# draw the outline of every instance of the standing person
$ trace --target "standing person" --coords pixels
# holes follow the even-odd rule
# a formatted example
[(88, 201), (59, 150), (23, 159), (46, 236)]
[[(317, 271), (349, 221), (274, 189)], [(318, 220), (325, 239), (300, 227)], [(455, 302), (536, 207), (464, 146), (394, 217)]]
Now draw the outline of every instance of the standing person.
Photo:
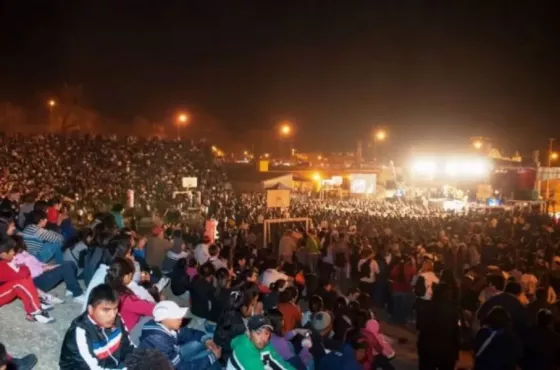
[(358, 261), (357, 268), (359, 272), (359, 286), (361, 291), (368, 294), (372, 296), (374, 292), (374, 286), (376, 278), (380, 271), (379, 266), (375, 258), (375, 253), (372, 249), (367, 249), (362, 252), (360, 260)]
[(482, 326), (476, 335), (474, 342), (474, 354), (475, 352), (474, 367), (475, 370), (515, 370), (518, 362), (522, 357), (523, 348), (521, 342), (512, 329), (512, 325), (511, 318), (507, 311), (501, 307), (495, 305), (482, 322)]
[(296, 370), (292, 366), (282, 358), (270, 344), (271, 335), (273, 328), (269, 320), (261, 315), (250, 317), (248, 324), (248, 333), (244, 333), (234, 338), (231, 343), (233, 353), (228, 362), (227, 366), (227, 370), (237, 370), (241, 369), (260, 370), (270, 369), (283, 370)]
[(308, 232), (306, 242), (307, 259), (311, 273), (318, 273), (318, 263), (320, 255), (320, 251), (319, 242), (318, 238), (316, 237), (316, 233), (314, 229), (310, 229)]
[(419, 370), (455, 370), (455, 364), (459, 357), (459, 325), (458, 327), (459, 313), (457, 307), (452, 301), (452, 293), (449, 287), (445, 283), (441, 283), (434, 287), (433, 294), (433, 300), (425, 306), (425, 315), (419, 327), (419, 332), (417, 344), (419, 361)]
[(555, 370), (560, 368), (560, 335), (554, 331), (554, 318), (552, 312), (547, 309), (541, 309), (538, 313), (536, 319), (536, 327), (531, 329), (527, 337), (523, 338), (524, 344), (524, 354), (521, 368), (524, 370)]
[(281, 238), (279, 244), (279, 265), (283, 262), (289, 263), (293, 263), (293, 255), (296, 250), (297, 246), (297, 242), (293, 236), (293, 232), (291, 230), (287, 230)]
[(426, 259), (423, 264), (422, 268), (412, 281), (412, 284), (414, 288), (414, 292), (417, 298), (416, 301), (416, 312), (417, 316), (416, 320), (417, 328), (421, 327), (421, 322), (427, 315), (426, 313), (429, 309), (430, 302), (432, 298), (434, 284), (439, 284), (439, 278), (435, 275), (433, 261), (429, 259)]
[(521, 287), (519, 283), (511, 282), (506, 285), (504, 292), (492, 297), (481, 306), (477, 314), (480, 322), (484, 321), (484, 320), (493, 309), (499, 306), (506, 310), (512, 322), (513, 329), (516, 334), (521, 337), (525, 335), (529, 325), (529, 319), (527, 310), (521, 303), (519, 299), (521, 292)]
[(411, 314), (414, 303), (414, 298), (411, 283), (413, 278), (416, 273), (416, 268), (412, 258), (405, 256), (391, 269), (390, 278), (392, 286), (393, 312), (393, 319), (396, 323), (404, 325)]
[(87, 306), (87, 311), (79, 315), (71, 324), (63, 340), (59, 362), (60, 370), (91, 369), (121, 369), (125, 367), (125, 359), (132, 352), (134, 348), (129, 339), (128, 333), (118, 313), (119, 305), (119, 294), (106, 284), (102, 284), (95, 287), (91, 292)]

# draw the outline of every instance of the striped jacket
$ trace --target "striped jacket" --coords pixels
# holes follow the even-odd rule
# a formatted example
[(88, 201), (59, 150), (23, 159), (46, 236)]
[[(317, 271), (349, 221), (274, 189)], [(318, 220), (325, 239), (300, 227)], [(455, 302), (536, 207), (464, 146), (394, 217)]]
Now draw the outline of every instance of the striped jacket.
[(124, 362), (125, 358), (133, 351), (134, 347), (130, 341), (128, 333), (119, 315), (117, 316), (114, 327), (110, 329), (105, 329), (98, 326), (86, 312), (76, 318), (71, 324), (64, 338), (61, 350), (59, 365), (61, 370), (83, 370), (90, 369), (94, 370), (115, 369), (122, 369), (125, 367)]
[(34, 255), (38, 254), (45, 243), (56, 243), (63, 244), (63, 239), (62, 235), (56, 232), (48, 230), (41, 228), (37, 225), (32, 224), (25, 227), (21, 234), (27, 247), (28, 252)]

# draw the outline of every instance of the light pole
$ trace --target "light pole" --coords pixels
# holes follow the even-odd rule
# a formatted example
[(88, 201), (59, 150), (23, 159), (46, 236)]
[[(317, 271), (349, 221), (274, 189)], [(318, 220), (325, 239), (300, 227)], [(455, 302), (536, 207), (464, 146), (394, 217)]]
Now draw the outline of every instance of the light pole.
[(377, 130), (374, 135), (373, 146), (373, 157), (374, 161), (377, 161), (376, 156), (377, 142), (381, 142), (385, 141), (387, 137), (387, 133), (383, 130)]
[[(288, 121), (284, 121), (280, 123), (279, 130), (280, 137), (284, 139), (289, 145), (290, 143), (290, 138), (293, 138), (293, 124)], [(293, 147), (293, 143), (291, 146)]]
[[(548, 171), (550, 171), (551, 164), (552, 160), (556, 160), (558, 158), (558, 154), (553, 152), (553, 143), (555, 139), (553, 138), (549, 138), (548, 162), (547, 166), (549, 167)], [(546, 213), (548, 213), (549, 204), (549, 200), (550, 182), (549, 176), (547, 176), (546, 185), (545, 191), (547, 192), (545, 194), (546, 198), (545, 197), (546, 204)]]
[(176, 120), (177, 132), (177, 136), (180, 141), (181, 137), (181, 131), (180, 133), (181, 127), (182, 127), (186, 125), (189, 119), (189, 117), (188, 115), (184, 113), (180, 113), (179, 115), (178, 113)]

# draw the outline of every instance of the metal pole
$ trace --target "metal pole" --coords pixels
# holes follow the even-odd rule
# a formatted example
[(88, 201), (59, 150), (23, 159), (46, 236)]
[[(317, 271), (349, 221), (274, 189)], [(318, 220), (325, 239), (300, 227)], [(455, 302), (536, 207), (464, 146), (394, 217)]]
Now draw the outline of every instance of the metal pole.
[[(546, 190), (545, 195), (546, 213), (548, 213), (549, 203), (549, 199), (550, 181), (549, 177), (550, 175), (550, 171), (549, 173), (546, 182)], [(553, 144), (554, 138), (549, 138), (549, 145), (548, 158), (547, 165), (549, 169), (551, 167), (552, 153)]]

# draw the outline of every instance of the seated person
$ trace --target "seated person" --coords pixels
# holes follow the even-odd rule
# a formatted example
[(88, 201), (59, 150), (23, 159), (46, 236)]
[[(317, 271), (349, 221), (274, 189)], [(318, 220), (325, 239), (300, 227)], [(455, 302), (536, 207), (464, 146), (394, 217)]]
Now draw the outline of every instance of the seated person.
[(59, 364), (61, 370), (87, 369), (119, 369), (125, 367), (125, 359), (132, 352), (134, 348), (129, 339), (128, 333), (118, 313), (119, 303), (119, 294), (106, 284), (102, 284), (97, 286), (92, 290), (88, 300), (87, 311), (74, 319), (65, 335), (62, 345)]
[(279, 298), (278, 310), (282, 313), (283, 317), (283, 331), (286, 333), (298, 327), (301, 321), (302, 317), (301, 311), (299, 307), (296, 303), (298, 296), (298, 292), (296, 288), (292, 286), (290, 286), (280, 293)]
[(29, 223), (24, 229), (21, 234), (28, 249), (28, 252), (44, 263), (48, 262), (54, 258), (57, 264), (62, 264), (64, 260), (62, 251), (63, 241), (62, 235), (56, 232), (48, 230), (45, 228), (47, 224), (47, 216), (45, 212), (36, 210), (30, 213), (27, 219)]
[(161, 301), (155, 307), (153, 311), (154, 320), (149, 322), (143, 327), (139, 347), (141, 349), (156, 349), (163, 352), (176, 369), (195, 369), (199, 370), (210, 369), (221, 369), (218, 360), (221, 355), (221, 349), (216, 346), (212, 340), (212, 335), (207, 335), (203, 332), (185, 327), (181, 328), (182, 322), (187, 312), (187, 308), (182, 308), (172, 301)]
[(261, 315), (258, 315), (250, 317), (247, 324), (248, 332), (239, 335), (232, 340), (231, 345), (233, 352), (229, 359), (227, 369), (246, 369), (257, 370), (274, 369), (283, 370), (288, 369), (293, 370), (295, 368), (283, 359), (270, 344), (271, 335), (273, 328), (269, 320)]
[[(120, 257), (116, 257), (109, 267), (105, 280), (106, 284), (110, 286), (119, 294), (120, 304), (119, 312), (125, 325), (128, 329), (130, 333), (134, 332), (136, 326), (142, 318), (151, 318), (155, 305), (154, 301), (143, 300), (134, 293), (128, 286), (132, 282), (132, 278), (134, 273), (134, 266), (130, 259)], [(145, 319), (144, 322), (149, 321)]]
[(27, 320), (42, 323), (50, 323), (55, 320), (44, 311), (47, 309), (52, 309), (52, 306), (45, 304), (41, 304), (38, 292), (32, 279), (30, 271), (26, 266), (20, 266), (15, 263), (14, 259), (16, 244), (14, 240), (6, 235), (0, 236), (0, 307), (11, 302), (17, 298), (22, 299)]
[[(34, 256), (27, 252), (26, 248), (22, 238), (18, 236), (13, 236), (16, 243), (16, 248), (14, 260), (16, 264), (28, 267), (36, 287), (44, 292), (49, 292), (62, 282), (66, 284), (67, 291), (66, 295), (73, 297), (76, 303), (85, 303), (85, 298), (82, 289), (77, 280), (77, 271), (75, 265), (71, 262), (66, 261), (61, 265), (48, 265), (41, 262)], [(57, 303), (62, 303), (62, 301), (51, 298), (50, 303), (47, 299), (48, 304)]]

